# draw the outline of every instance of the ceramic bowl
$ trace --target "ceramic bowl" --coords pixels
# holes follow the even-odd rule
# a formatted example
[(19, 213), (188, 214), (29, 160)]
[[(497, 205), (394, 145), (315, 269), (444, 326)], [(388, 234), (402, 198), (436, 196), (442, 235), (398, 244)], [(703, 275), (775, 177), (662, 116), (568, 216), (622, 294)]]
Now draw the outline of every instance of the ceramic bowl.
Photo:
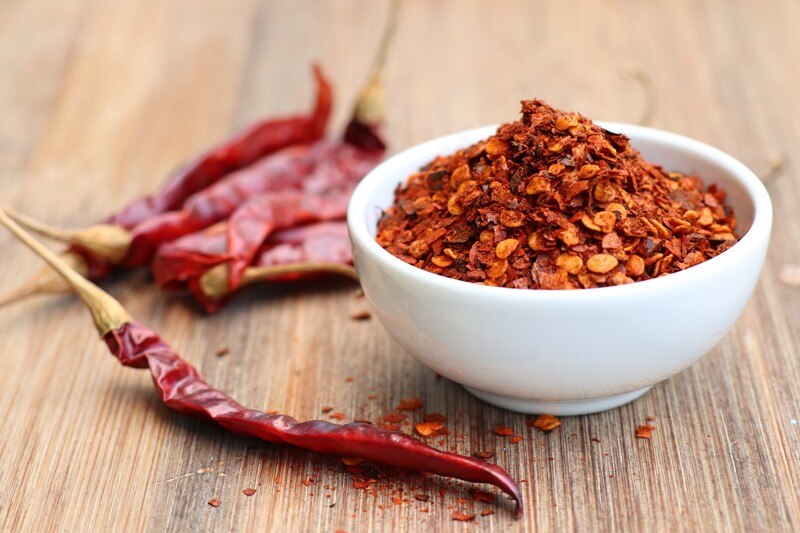
[(431, 140), (391, 157), (365, 177), (353, 194), (348, 211), (348, 225), (358, 274), (373, 311), (390, 336), (413, 357), (487, 402), (516, 411), (562, 415), (584, 414), (617, 407), (642, 395), (655, 384), (682, 371), (709, 352), (732, 327), (753, 292), (763, 264), (771, 231), (772, 207), (768, 193), (757, 176), (738, 160), (704, 143), (667, 132), (627, 124), (603, 123), (604, 128), (625, 134), (646, 159), (669, 170), (700, 175), (706, 184), (716, 183), (728, 191), (728, 203), (735, 208), (741, 240), (719, 256), (694, 267), (659, 278), (621, 286), (576, 290), (526, 290), (483, 286), (436, 275), (410, 265), (386, 252), (374, 239), (381, 212), (393, 203), (395, 188), (437, 155), (446, 155), (495, 133), (496, 126), (473, 129)]

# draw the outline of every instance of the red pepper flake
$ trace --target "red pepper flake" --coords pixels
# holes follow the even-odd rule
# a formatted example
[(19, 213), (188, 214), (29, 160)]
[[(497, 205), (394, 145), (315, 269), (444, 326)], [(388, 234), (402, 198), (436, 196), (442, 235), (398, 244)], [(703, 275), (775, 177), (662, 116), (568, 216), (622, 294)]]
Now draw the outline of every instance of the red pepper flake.
[(331, 413), (329, 416), (329, 418), (338, 420), (342, 420), (345, 418), (345, 414), (342, 412), (337, 412), (335, 413)]
[(396, 423), (402, 422), (408, 418), (408, 415), (402, 413), (392, 412), (384, 415), (383, 420), (387, 422)]
[(456, 511), (453, 511), (451, 517), (453, 521), (469, 522), (475, 519), (476, 514), (467, 514)]
[(414, 411), (420, 409), (424, 406), (424, 402), (418, 397), (414, 397), (412, 398), (402, 399), (396, 408), (401, 411)]
[(392, 500), (395, 505), (401, 505), (403, 502), (402, 498), (399, 496), (394, 496), (393, 495)]
[(417, 501), (423, 502), (427, 502), (430, 501), (430, 496), (427, 494), (415, 494), (414, 497)]
[(522, 436), (514, 435), (510, 440), (511, 443), (515, 444), (521, 441), (522, 441), (523, 437)]
[(353, 382), (354, 378), (352, 377), (346, 377), (344, 380), (344, 381), (350, 383), (348, 382)]
[(216, 356), (221, 357), (222, 357), (229, 354), (231, 350), (227, 347), (222, 347), (216, 351)]
[(590, 441), (591, 440), (593, 442), (600, 443), (601, 441), (601, 439), (597, 437), (591, 437)]
[(447, 416), (437, 413), (430, 413), (423, 415), (423, 422), (439, 422), (443, 424), (447, 422)]
[(496, 498), (495, 494), (489, 492), (478, 490), (473, 490), (472, 495), (473, 499), (478, 502), (482, 502), (492, 504), (494, 503)]
[(362, 321), (369, 320), (371, 317), (370, 311), (363, 310), (362, 311), (358, 311), (351, 314), (351, 318), (355, 321)]
[(373, 400), (377, 398), (377, 395), (375, 394), (370, 394), (366, 397), (370, 400)]
[(215, 508), (219, 507), (221, 504), (222, 503), (221, 500), (214, 498), (216, 499), (211, 499), (207, 501), (208, 505), (209, 505)]
[(652, 433), (655, 429), (655, 427), (651, 425), (641, 425), (636, 428), (636, 437), (643, 439), (651, 439)]
[(415, 428), (418, 434), (422, 436), (437, 436), (448, 433), (447, 429), (445, 428), (441, 422), (423, 422), (415, 425)]
[(252, 488), (245, 488), (243, 491), (243, 493), (247, 496), (251, 496), (256, 493), (256, 489)]
[(514, 430), (512, 428), (499, 425), (498, 425), (494, 428), (493, 432), (498, 435), (506, 437), (511, 436), (514, 434)]
[(651, 415), (652, 416), (647, 416), (646, 419), (647, 422), (651, 422), (656, 420), (656, 417)]
[(275, 415), (279, 413), (279, 410), (273, 409), (266, 411), (266, 414), (271, 415)]
[(432, 273), (468, 282), (522, 289), (577, 289), (628, 284), (683, 270), (717, 256), (738, 242), (734, 232), (736, 222), (731, 209), (724, 205), (725, 192), (712, 185), (706, 189), (699, 177), (667, 171), (646, 161), (630, 144), (626, 136), (608, 131), (579, 114), (559, 111), (537, 100), (522, 101), (522, 120), (501, 125), (491, 137), (450, 154), (441, 154), (395, 189), (395, 203), (386, 209), (378, 224), (376, 242), (401, 260)]
[(364, 463), (364, 459), (360, 458), (342, 457), (342, 461), (345, 465), (350, 466), (356, 466), (361, 464)]
[(546, 432), (549, 432), (561, 425), (560, 420), (556, 417), (552, 415), (548, 414), (543, 414), (538, 416), (534, 421), (528, 421), (530, 426), (534, 427)]
[(494, 510), (490, 509), (485, 509), (481, 511), (481, 516), (489, 516), (494, 514)]
[(494, 452), (492, 451), (476, 451), (471, 453), (471, 455), (476, 458), (484, 461), (488, 461), (494, 457)]
[(303, 479), (302, 482), (303, 485), (307, 487), (312, 485), (313, 484), (313, 480), (309, 479)]
[(321, 410), (322, 413), (326, 414), (332, 411), (333, 409), (333, 407), (327, 406), (323, 406)]

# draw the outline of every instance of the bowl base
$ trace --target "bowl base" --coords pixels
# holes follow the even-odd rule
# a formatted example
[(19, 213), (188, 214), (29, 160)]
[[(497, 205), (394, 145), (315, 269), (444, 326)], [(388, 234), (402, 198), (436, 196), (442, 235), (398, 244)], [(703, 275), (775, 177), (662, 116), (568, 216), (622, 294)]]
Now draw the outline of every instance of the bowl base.
[(583, 415), (607, 410), (621, 406), (634, 400), (646, 393), (652, 386), (646, 387), (622, 394), (598, 398), (579, 400), (544, 401), (511, 397), (489, 393), (464, 386), (465, 389), (482, 400), (497, 406), (514, 411), (530, 414), (549, 414), (560, 416)]

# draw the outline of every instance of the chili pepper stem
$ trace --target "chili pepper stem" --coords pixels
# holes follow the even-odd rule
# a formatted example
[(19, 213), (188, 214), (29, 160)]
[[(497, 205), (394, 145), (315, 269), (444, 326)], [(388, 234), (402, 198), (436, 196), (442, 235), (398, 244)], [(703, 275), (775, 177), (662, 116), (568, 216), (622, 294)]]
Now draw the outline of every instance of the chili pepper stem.
[(74, 270), (61, 258), (46, 248), (14, 221), (4, 208), (0, 208), (0, 222), (5, 226), (21, 241), (52, 267), (64, 280), (89, 309), (93, 317), (97, 329), (101, 337), (127, 323), (131, 322), (132, 318), (122, 306), (117, 301), (104, 291), (83, 277)]
[(353, 120), (366, 125), (375, 125), (383, 120), (385, 113), (385, 94), (382, 77), (389, 48), (395, 33), (401, 4), (401, 0), (394, 0), (391, 5), (372, 71), (370, 79), (363, 89), (357, 101), (353, 115)]
[[(344, 276), (359, 281), (355, 269), (351, 266), (338, 263), (326, 262), (302, 262), (260, 267), (249, 267), (244, 272), (240, 286), (251, 284), (293, 274), (332, 274)], [(224, 264), (215, 267), (206, 272), (200, 279), (200, 287), (204, 295), (210, 298), (216, 299), (225, 297), (230, 293), (228, 265)]]
[(5, 208), (6, 214), (20, 225), (37, 234), (65, 243), (81, 247), (98, 257), (113, 263), (118, 263), (127, 255), (131, 242), (130, 232), (120, 226), (105, 224), (99, 224), (81, 229), (62, 229), (48, 225), (9, 208)]
[[(6, 306), (29, 297), (42, 294), (66, 293), (71, 292), (70, 286), (66, 283), (62, 277), (49, 267), (45, 267), (38, 273), (32, 277), (21, 287), (11, 292), (0, 297), (0, 307)], [(88, 270), (85, 260), (79, 255), (70, 251), (62, 252), (59, 257), (65, 261), (72, 269), (84, 276), (88, 275)]]

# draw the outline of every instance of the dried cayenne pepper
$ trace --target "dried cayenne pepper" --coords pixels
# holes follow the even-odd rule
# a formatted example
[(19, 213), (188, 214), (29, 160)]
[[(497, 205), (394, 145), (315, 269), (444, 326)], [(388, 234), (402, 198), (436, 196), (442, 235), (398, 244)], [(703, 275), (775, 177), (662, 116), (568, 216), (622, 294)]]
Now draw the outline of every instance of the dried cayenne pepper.
[[(234, 434), (258, 438), (268, 442), (289, 444), (317, 452), (345, 456), (403, 469), (412, 469), (467, 481), (492, 484), (510, 495), (517, 504), (516, 515), (522, 516), (521, 490), (502, 468), (472, 458), (437, 450), (403, 433), (383, 430), (364, 423), (335, 424), (318, 420), (300, 422), (288, 415), (272, 414), (246, 408), (225, 393), (209, 385), (195, 368), (186, 361), (154, 331), (133, 319), (121, 305), (109, 295), (71, 269), (68, 264), (36, 241), (0, 208), (0, 224), (4, 225), (19, 239), (46, 261), (70, 286), (91, 312), (97, 329), (111, 353), (122, 365), (150, 371), (154, 387), (165, 405), (175, 411), (208, 419)], [(213, 506), (221, 504), (217, 499), (207, 502)]]
[(537, 100), (522, 101), (522, 120), (500, 126), (495, 135), (451, 155), (438, 157), (396, 190), (395, 201), (379, 222), (377, 241), (393, 255), (420, 268), (455, 279), (495, 286), (535, 289), (577, 289), (625, 284), (657, 277), (698, 265), (736, 244), (734, 211), (724, 204), (725, 193), (713, 185), (705, 188), (700, 178), (667, 171), (644, 160), (623, 135), (607, 131), (579, 114), (559, 111)]

